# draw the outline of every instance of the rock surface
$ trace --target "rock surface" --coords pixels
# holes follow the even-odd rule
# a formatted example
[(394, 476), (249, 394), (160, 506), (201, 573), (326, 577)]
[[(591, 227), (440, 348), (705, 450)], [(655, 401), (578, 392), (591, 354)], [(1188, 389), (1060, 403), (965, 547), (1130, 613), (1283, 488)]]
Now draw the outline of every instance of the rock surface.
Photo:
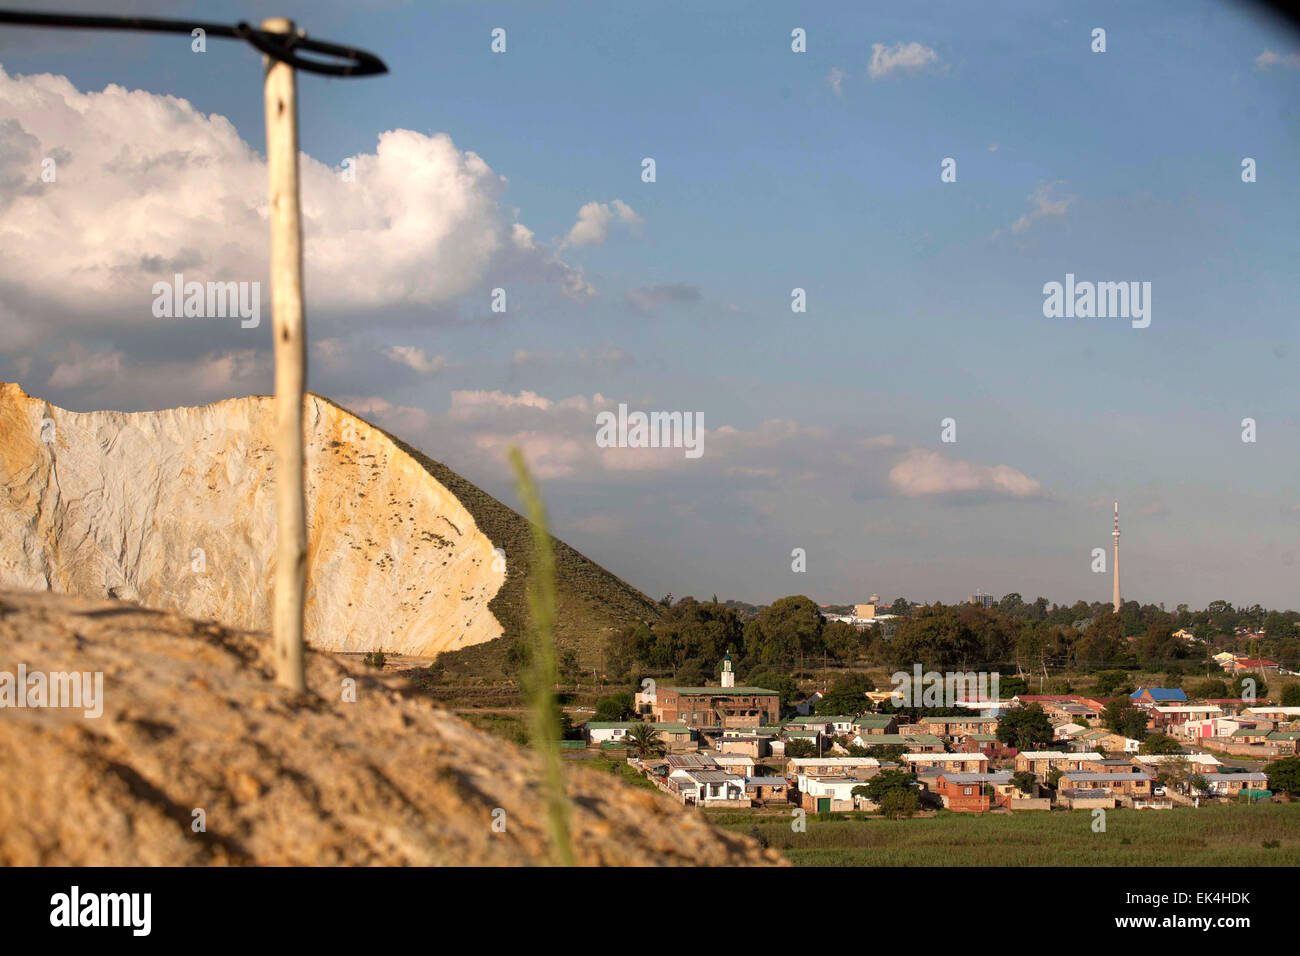
[[(243, 629), (269, 629), (275, 541), (273, 419), (270, 398), (254, 396), (209, 405), (139, 413), (65, 411), (24, 393), (16, 384), (0, 383), (0, 586), (126, 599)], [(304, 632), (311, 646), (334, 650), (382, 650), (426, 657), (501, 637), (502, 625), (487, 607), (506, 579), (504, 563), (458, 498), (382, 431), (317, 396), (308, 396), (305, 409), (309, 554)]]
[[(267, 638), (117, 602), (20, 591), (0, 591), (0, 672), (90, 672), (104, 674), (103, 715), (87, 718), (81, 709), (0, 709), (0, 840), (0, 865), (403, 865), (502, 865), (546, 863), (548, 846), (536, 764), (530, 753), (474, 729), (408, 692), (403, 682), (316, 651), (306, 654), (309, 695), (297, 699), (273, 684)], [(749, 839), (717, 829), (665, 797), (574, 766), (567, 775), (577, 862), (588, 865), (758, 865), (784, 862)], [(342, 689), (347, 679), (355, 680), (356, 702), (343, 702)], [(491, 829), (495, 808), (505, 810), (506, 832)], [(203, 809), (207, 832), (193, 832), (194, 809)]]

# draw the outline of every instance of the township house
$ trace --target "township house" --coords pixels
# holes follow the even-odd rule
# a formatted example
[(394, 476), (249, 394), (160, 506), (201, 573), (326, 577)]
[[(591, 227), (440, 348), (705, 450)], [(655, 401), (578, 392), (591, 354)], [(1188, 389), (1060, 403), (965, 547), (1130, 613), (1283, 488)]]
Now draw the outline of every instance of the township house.
[(944, 741), (940, 738), (929, 734), (904, 735), (900, 734), (882, 734), (878, 735), (860, 735), (851, 740), (855, 745), (867, 748), (890, 746), (901, 746), (913, 752), (933, 752), (942, 753), (945, 749)]
[(1107, 772), (1072, 770), (1063, 772), (1058, 782), (1058, 790), (1101, 790), (1113, 795), (1148, 797), (1152, 795), (1153, 777), (1141, 771), (1131, 769), (1127, 771)]
[(854, 732), (855, 717), (840, 715), (832, 716), (797, 716), (790, 721), (791, 725), (818, 731), (823, 734), (834, 735), (846, 735)]
[(790, 786), (786, 778), (782, 776), (762, 776), (760, 777), (747, 777), (744, 784), (746, 795), (751, 799), (751, 805), (764, 806), (771, 804), (783, 805), (787, 803)]
[[(1017, 749), (1001, 742), (994, 733), (962, 733), (954, 743), (955, 752), (972, 753), (982, 753), (992, 759), (1014, 758)], [(924, 753), (928, 748), (918, 747), (914, 745), (913, 750)]]
[(791, 758), (787, 761), (786, 770), (787, 777), (797, 777), (805, 774), (814, 777), (844, 777), (851, 776), (866, 778), (874, 775), (880, 769), (880, 761), (870, 757), (810, 757), (808, 758)]
[(715, 754), (713, 758), (715, 766), (719, 769), (744, 776), (749, 776), (753, 774), (755, 767), (755, 761), (751, 756), (732, 754)]
[(1192, 720), (1206, 720), (1223, 716), (1223, 710), (1219, 706), (1211, 704), (1199, 704), (1197, 705), (1157, 705), (1152, 709), (1153, 713), (1152, 725), (1154, 729), (1164, 732), (1169, 728), (1186, 723)]
[(946, 736), (953, 737), (963, 734), (988, 733), (996, 730), (998, 719), (993, 717), (965, 716), (947, 717), (924, 716), (917, 723), (928, 733), (942, 737)]
[(1215, 796), (1234, 797), (1244, 792), (1257, 792), (1268, 791), (1268, 776), (1261, 772), (1228, 773), (1214, 772), (1200, 775), (1209, 783), (1211, 793)]
[(750, 800), (746, 794), (745, 777), (722, 770), (708, 769), (674, 770), (669, 774), (668, 783), (670, 790), (678, 795), (683, 804), (703, 807), (750, 806)]
[(1300, 723), (1300, 706), (1253, 706), (1243, 710), (1242, 715), (1248, 717), (1256, 717), (1277, 722), (1279, 730), (1286, 729), (1300, 729)]
[(1028, 771), (1040, 777), (1046, 777), (1053, 769), (1079, 771), (1087, 763), (1104, 759), (1101, 753), (1095, 752), (1022, 751), (1016, 755), (1015, 768), (1017, 772)]
[(1140, 741), (1100, 728), (1081, 729), (1076, 725), (1063, 725), (1069, 729), (1063, 735), (1068, 749), (1073, 751), (1090, 752), (1100, 748), (1109, 752), (1137, 753), (1141, 745)]
[(938, 795), (947, 809), (955, 811), (984, 812), (995, 806), (1009, 806), (1014, 788), (1011, 782), (1012, 773), (1008, 771), (990, 773), (984, 772), (966, 773), (946, 771), (940, 771), (932, 786), (932, 792)]
[(834, 812), (874, 807), (873, 803), (865, 798), (854, 797), (852, 790), (856, 787), (864, 785), (867, 781), (865, 777), (843, 776), (815, 776), (801, 772), (796, 778), (802, 807), (805, 811), (819, 813)]
[(760, 759), (770, 754), (771, 737), (759, 735), (725, 734), (716, 745), (716, 749), (724, 754), (745, 756), (754, 759)]
[(1159, 704), (1168, 705), (1187, 704), (1186, 694), (1181, 689), (1161, 688), (1139, 688), (1130, 695), (1131, 702), (1140, 707), (1151, 708)]
[(885, 714), (867, 714), (856, 718), (852, 722), (852, 731), (858, 736), (862, 737), (871, 736), (892, 735), (898, 733), (898, 724), (895, 717)]
[(916, 771), (927, 768), (935, 768), (943, 771), (979, 773), (987, 769), (989, 759), (984, 753), (928, 753), (912, 752), (901, 755), (901, 759), (909, 770)]
[(1055, 695), (1026, 695), (1016, 695), (1013, 700), (1021, 706), (1039, 705), (1053, 722), (1062, 721), (1072, 721), (1082, 724), (1099, 716), (1105, 705), (1103, 700), (1075, 694)]

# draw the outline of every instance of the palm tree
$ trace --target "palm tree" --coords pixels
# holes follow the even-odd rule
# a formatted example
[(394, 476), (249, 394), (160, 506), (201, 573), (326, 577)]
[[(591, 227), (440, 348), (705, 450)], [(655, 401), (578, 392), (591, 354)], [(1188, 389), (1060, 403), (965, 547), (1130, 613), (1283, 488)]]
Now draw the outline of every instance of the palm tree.
[(663, 749), (662, 741), (658, 733), (650, 723), (638, 722), (631, 727), (624, 737), (624, 742), (629, 750), (635, 751), (638, 757), (644, 758)]

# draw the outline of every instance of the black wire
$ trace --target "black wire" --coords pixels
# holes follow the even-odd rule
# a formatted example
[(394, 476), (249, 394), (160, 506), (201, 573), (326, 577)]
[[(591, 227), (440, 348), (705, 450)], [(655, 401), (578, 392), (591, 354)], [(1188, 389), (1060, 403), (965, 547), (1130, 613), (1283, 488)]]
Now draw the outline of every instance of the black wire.
[[(191, 34), (193, 30), (200, 29), (210, 36), (244, 40), (267, 56), (306, 72), (335, 76), (361, 76), (381, 74), (389, 72), (382, 60), (368, 52), (328, 42), (308, 39), (305, 35), (274, 33), (257, 29), (244, 22), (231, 26), (200, 21), (186, 21), (151, 18), (97, 16), (5, 10), (0, 10), (0, 24), (80, 29), (178, 33)], [(350, 61), (346, 63), (326, 62), (298, 57), (297, 51), (315, 52)]]

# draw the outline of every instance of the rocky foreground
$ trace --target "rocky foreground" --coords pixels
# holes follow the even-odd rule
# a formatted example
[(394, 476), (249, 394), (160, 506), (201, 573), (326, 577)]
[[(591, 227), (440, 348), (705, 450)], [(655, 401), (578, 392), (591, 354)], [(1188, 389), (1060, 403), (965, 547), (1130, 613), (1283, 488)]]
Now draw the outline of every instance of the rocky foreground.
[[(528, 865), (549, 861), (536, 764), (529, 752), (482, 733), (407, 691), (404, 682), (323, 653), (309, 651), (305, 665), (310, 694), (297, 700), (273, 683), (268, 638), (118, 602), (0, 589), (0, 676), (73, 671), (103, 673), (102, 715), (88, 718), (83, 709), (3, 707), (0, 717), (0, 865)], [(576, 860), (583, 865), (769, 865), (783, 860), (744, 837), (720, 831), (657, 793), (631, 788), (602, 774), (576, 769), (568, 776)], [(505, 810), (505, 832), (493, 832), (493, 810)], [(348, 680), (355, 681), (355, 703), (343, 700)], [(206, 832), (194, 832), (200, 809)]]

